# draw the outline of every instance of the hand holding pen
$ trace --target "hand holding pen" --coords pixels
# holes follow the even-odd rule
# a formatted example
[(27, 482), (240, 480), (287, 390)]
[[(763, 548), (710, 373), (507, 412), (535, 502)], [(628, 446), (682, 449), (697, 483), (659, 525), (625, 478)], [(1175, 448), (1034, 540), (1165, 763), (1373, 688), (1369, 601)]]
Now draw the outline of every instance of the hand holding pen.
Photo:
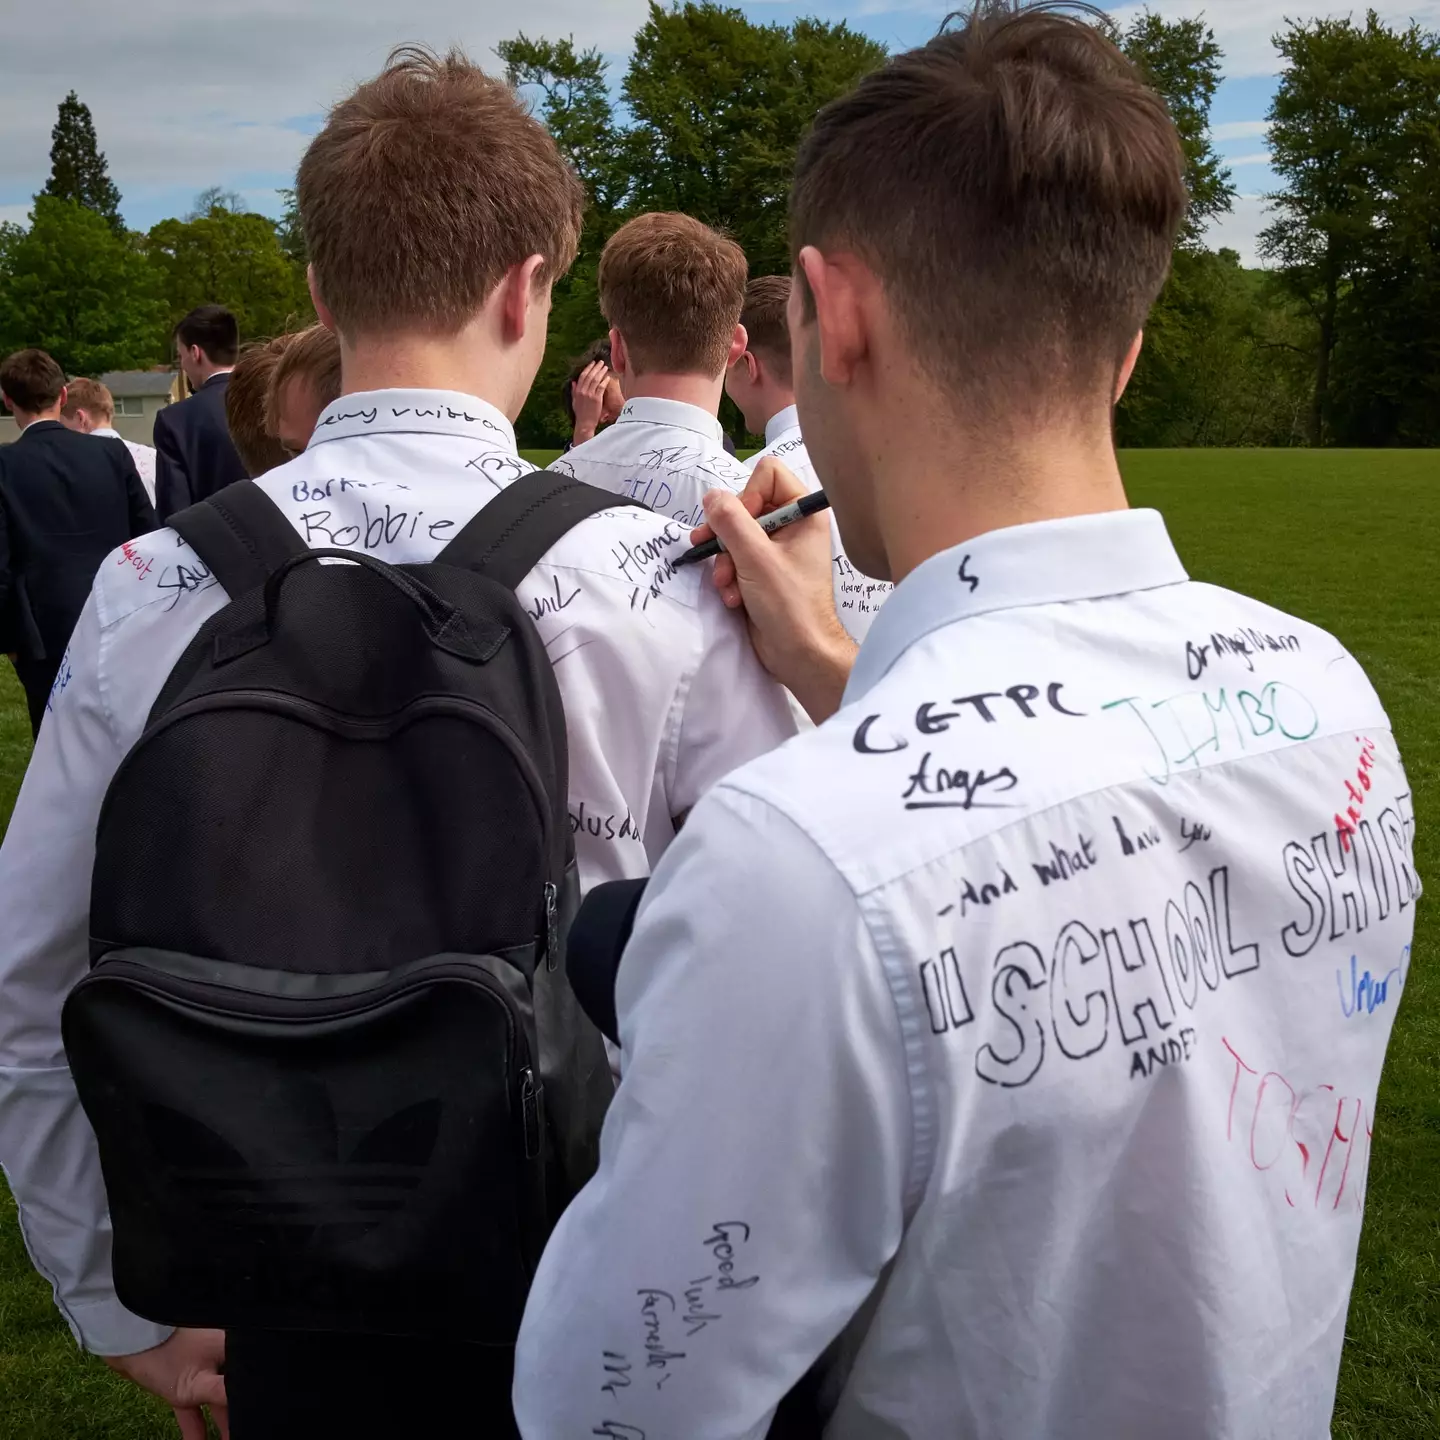
[(813, 513), (828, 504), (818, 492), (812, 497), (798, 478), (779, 461), (767, 457), (757, 465), (742, 495), (716, 489), (703, 497), (708, 524), (692, 532), (692, 543), (698, 547), (717, 539), (722, 540), (712, 578), (727, 608), (744, 610), (755, 652), (771, 675), (788, 688), (816, 723), (837, 709), (857, 649), (836, 615), (832, 575), (832, 531), (823, 514), (811, 524), (787, 520), (768, 534), (761, 526), (804, 499)]

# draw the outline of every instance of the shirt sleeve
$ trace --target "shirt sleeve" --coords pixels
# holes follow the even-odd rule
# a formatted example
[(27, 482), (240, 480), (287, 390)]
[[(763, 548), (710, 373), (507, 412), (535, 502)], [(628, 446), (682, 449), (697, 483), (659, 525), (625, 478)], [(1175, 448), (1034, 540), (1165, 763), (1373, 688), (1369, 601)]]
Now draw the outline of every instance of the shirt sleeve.
[(850, 887), (795, 825), (762, 802), (723, 786), (703, 800), (657, 869), (620, 968), (617, 1001), (627, 1068), (604, 1125), (598, 1173), (566, 1211), (541, 1260), (518, 1341), (514, 1395), (517, 1420), (526, 1440), (585, 1435), (647, 1436), (655, 1440), (749, 1440), (763, 1436), (777, 1405), (863, 1304), (900, 1243), (911, 1131), (909, 1086), (899, 1017)]
[(0, 1162), (18, 1206), (21, 1229), (32, 1261), (53, 1287), (56, 1302), (80, 1345), (98, 1354), (131, 1354), (161, 1343), (171, 1331), (131, 1314), (115, 1297), (111, 1275), (111, 1230), (96, 1141), (76, 1094), (62, 1045), (60, 1020), (63, 998), (88, 969), (88, 914), (95, 831), (103, 794), (121, 758), (102, 696), (101, 633), (93, 591), (75, 627), (0, 854), (0, 1096)]
[(696, 666), (686, 679), (674, 728), (667, 784), (671, 816), (682, 818), (711, 786), (742, 764), (768, 752), (796, 734), (798, 728), (784, 691), (765, 670), (755, 655), (742, 618), (725, 607), (706, 574), (702, 579), (697, 611), (702, 636)]
[(162, 409), (156, 416), (153, 429), (156, 452), (156, 496), (155, 509), (162, 524), (171, 515), (188, 506), (190, 502), (190, 484), (176, 436)]

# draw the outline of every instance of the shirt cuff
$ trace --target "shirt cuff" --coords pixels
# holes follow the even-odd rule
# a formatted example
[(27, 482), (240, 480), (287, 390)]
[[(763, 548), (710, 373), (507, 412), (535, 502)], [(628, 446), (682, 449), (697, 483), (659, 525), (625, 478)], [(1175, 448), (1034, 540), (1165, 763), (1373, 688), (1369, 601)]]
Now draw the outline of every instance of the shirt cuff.
[(71, 1301), (65, 1303), (62, 1311), (78, 1344), (88, 1352), (101, 1356), (120, 1356), (136, 1354), (161, 1344), (174, 1333), (173, 1327), (156, 1324), (131, 1313), (115, 1298), (76, 1303)]

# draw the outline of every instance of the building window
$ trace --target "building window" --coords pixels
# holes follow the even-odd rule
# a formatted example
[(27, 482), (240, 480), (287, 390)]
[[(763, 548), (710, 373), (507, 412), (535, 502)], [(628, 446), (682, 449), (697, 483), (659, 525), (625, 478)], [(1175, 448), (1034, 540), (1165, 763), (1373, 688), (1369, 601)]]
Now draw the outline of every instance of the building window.
[(140, 416), (144, 414), (143, 401), (138, 397), (115, 397), (115, 415), (120, 416)]

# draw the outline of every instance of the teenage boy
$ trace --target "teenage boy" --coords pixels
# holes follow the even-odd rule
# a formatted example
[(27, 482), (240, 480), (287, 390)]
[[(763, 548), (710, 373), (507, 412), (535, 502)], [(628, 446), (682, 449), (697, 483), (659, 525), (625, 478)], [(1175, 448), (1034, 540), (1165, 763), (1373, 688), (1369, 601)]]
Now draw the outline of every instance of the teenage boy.
[(592, 484), (635, 499), (687, 529), (702, 522), (702, 495), (716, 487), (740, 492), (747, 476), (742, 464), (726, 452), (718, 412), (726, 368), (744, 349), (745, 338), (739, 320), (746, 278), (745, 254), (733, 241), (686, 215), (654, 212), (634, 218), (612, 236), (601, 255), (598, 282), (601, 309), (610, 325), (611, 365), (626, 400), (614, 425), (572, 449), (554, 466)]
[[(510, 90), (463, 59), (406, 50), (336, 107), (302, 159), (297, 180), (317, 314), (340, 336), (344, 387), (303, 455), (258, 482), (310, 547), (337, 547), (397, 564), (429, 562), (490, 498), (533, 470), (517, 453), (513, 426), (542, 358), (552, 285), (575, 258), (583, 192), (550, 138)], [(221, 1380), (223, 1337), (214, 1331), (172, 1330), (126, 1311), (111, 1285), (109, 1218), (93, 1135), (78, 1103), (60, 1039), (61, 1001), (87, 970), (86, 922), (97, 815), (109, 781), (142, 729), (157, 693), (200, 625), (228, 600), (194, 553), (167, 528), (106, 562), (75, 630), (57, 694), (0, 856), (0, 1151), (34, 1256), (80, 1344), (172, 1403), (196, 1435), (200, 1404), (230, 1399), (235, 1438), (447, 1434), (468, 1409), (487, 1436), (507, 1433), (509, 1356), (468, 1347), (354, 1336), (233, 1335)], [(729, 770), (794, 733), (783, 694), (758, 666), (743, 630), (694, 568), (673, 571), (668, 558), (688, 542), (682, 526), (629, 506), (587, 519), (556, 544), (517, 590), (548, 646), (568, 720), (570, 817), (582, 882), (646, 875), (702, 793)]]
[[(796, 279), (790, 317), (800, 422), (856, 567), (898, 581), (856, 658), (829, 605), (827, 530), (810, 522), (766, 540), (736, 497), (708, 496), (707, 512), (729, 547), (714, 580), (745, 607), (763, 654), (824, 724), (713, 789), (655, 873), (620, 968), (617, 1000), (626, 1071), (605, 1126), (599, 1172), (560, 1220), (533, 1285), (517, 1354), (516, 1407), (523, 1434), (759, 1439), (779, 1401), (809, 1370), (829, 1437), (1118, 1436), (1302, 1440), (1328, 1431), (1354, 1268), (1379, 1073), (1409, 961), (1417, 882), (1409, 789), (1385, 712), (1358, 664), (1332, 636), (1244, 596), (1188, 580), (1157, 512), (1127, 510), (1111, 423), (1185, 208), (1181, 146), (1164, 106), (1104, 34), (1079, 17), (995, 8), (874, 72), (822, 112), (799, 152), (789, 220)], [(749, 508), (801, 493), (774, 461), (756, 473)]]

